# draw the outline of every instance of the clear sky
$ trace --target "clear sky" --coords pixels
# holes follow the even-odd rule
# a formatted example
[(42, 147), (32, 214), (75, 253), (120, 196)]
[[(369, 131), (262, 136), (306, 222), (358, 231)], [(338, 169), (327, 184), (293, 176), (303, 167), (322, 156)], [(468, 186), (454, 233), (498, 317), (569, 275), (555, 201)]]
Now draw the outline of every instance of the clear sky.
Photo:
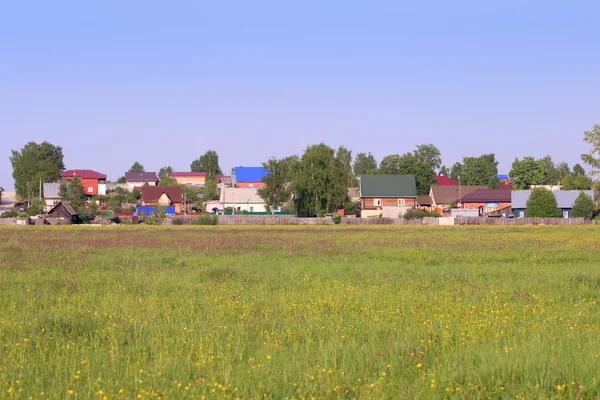
[(588, 148), (582, 141), (583, 131), (600, 122), (600, 32), (598, 28), (600, 2), (530, 1), (251, 1), (41, 1), (8, 1), (1, 3), (0, 26), (0, 186), (12, 187), (10, 150), (21, 148), (27, 141), (48, 141), (63, 147), (66, 167), (93, 169), (118, 179), (136, 159), (152, 172), (167, 164), (179, 171), (189, 170), (190, 162), (209, 149), (217, 150), (224, 171), (236, 165), (255, 166), (272, 156), (300, 154), (307, 145), (323, 142), (335, 147), (343, 145), (356, 152), (372, 152), (379, 161), (388, 154), (410, 152), (416, 144), (433, 143), (440, 149), (446, 166), (464, 157), (494, 152), (500, 162), (499, 172), (507, 173), (515, 157), (552, 155), (556, 161), (575, 163)]

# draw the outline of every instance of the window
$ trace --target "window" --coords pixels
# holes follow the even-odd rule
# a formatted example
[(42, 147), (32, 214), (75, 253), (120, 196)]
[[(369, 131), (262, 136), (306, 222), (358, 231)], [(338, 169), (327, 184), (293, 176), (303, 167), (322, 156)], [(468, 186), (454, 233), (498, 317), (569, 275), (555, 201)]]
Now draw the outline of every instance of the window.
[(519, 211), (519, 218), (524, 218), (525, 216), (525, 211)]
[(405, 206), (405, 199), (398, 199), (398, 206)]
[(88, 187), (88, 193), (92, 193), (93, 191), (93, 187)]
[(250, 207), (250, 212), (254, 212), (254, 207)]
[(373, 202), (374, 206), (381, 206), (381, 199), (374, 199)]
[(563, 218), (569, 218), (569, 212), (567, 211), (563, 211)]
[(248, 187), (252, 188), (255, 186), (253, 184), (249, 184)]

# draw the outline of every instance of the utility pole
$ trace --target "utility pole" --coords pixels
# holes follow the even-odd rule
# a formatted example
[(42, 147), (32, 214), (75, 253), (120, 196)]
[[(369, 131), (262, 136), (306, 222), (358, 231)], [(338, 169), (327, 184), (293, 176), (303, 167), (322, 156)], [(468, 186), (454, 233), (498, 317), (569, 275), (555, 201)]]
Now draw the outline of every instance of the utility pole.
[(27, 185), (28, 195), (27, 206), (29, 206), (30, 202), (30, 182), (28, 182)]
[(39, 199), (41, 203), (42, 197), (42, 180), (40, 177), (39, 188)]

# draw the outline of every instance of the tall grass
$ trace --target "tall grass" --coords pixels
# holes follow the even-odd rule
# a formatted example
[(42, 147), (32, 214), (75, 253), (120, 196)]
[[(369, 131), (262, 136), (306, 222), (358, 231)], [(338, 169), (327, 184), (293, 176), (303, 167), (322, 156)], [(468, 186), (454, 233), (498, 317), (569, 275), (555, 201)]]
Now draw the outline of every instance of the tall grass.
[(382, 226), (272, 227), (147, 227), (84, 228), (80, 227), (2, 227), (0, 231), (0, 398), (209, 398), (593, 398), (599, 395), (600, 363), (600, 274), (595, 227), (392, 227)]

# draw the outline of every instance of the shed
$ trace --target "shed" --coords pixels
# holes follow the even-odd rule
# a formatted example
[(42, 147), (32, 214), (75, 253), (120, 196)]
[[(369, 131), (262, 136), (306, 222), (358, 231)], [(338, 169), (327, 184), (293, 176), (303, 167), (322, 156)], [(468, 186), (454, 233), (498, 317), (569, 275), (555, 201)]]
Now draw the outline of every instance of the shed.
[(72, 223), (79, 223), (79, 217), (75, 209), (67, 201), (61, 200), (48, 212), (48, 217), (57, 218), (68, 219)]

